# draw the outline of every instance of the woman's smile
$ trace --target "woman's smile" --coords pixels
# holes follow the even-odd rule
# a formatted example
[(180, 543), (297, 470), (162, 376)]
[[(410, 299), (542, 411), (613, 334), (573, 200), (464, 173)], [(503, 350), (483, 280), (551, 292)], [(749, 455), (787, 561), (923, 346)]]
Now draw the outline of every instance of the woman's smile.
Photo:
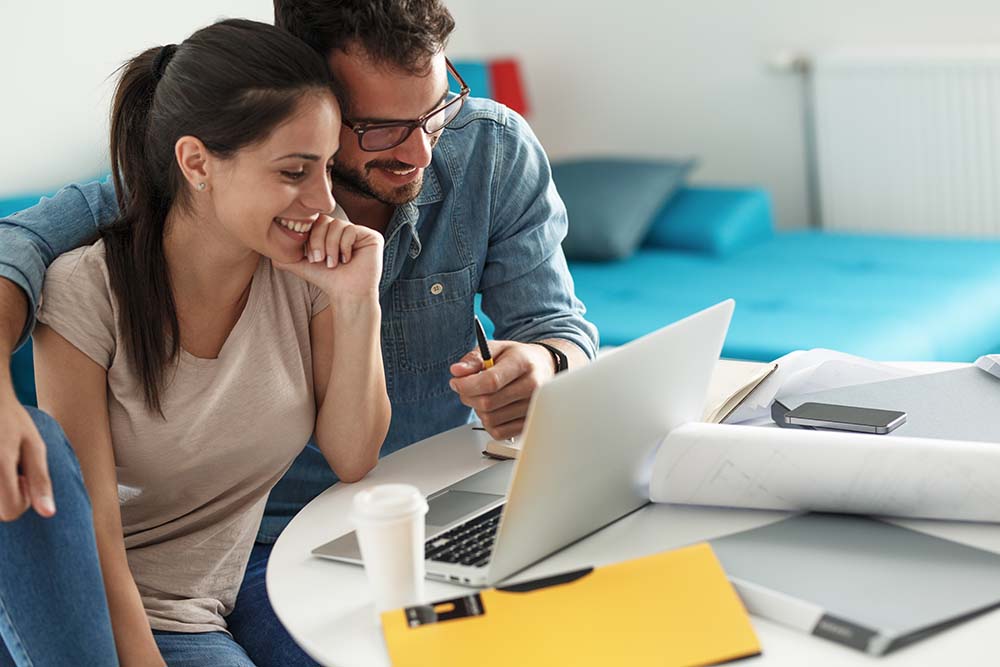
[(273, 221), (281, 230), (283, 233), (301, 243), (308, 239), (309, 233), (315, 221), (298, 221), (286, 218), (275, 217)]

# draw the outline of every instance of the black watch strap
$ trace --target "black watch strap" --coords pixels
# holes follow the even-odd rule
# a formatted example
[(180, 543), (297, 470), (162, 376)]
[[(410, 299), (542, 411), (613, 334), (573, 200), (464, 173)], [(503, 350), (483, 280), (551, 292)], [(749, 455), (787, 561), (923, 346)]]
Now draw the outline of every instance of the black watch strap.
[(555, 367), (555, 373), (559, 373), (569, 369), (568, 357), (560, 350), (554, 346), (543, 342), (534, 341), (532, 344), (540, 345), (548, 350), (552, 356)]

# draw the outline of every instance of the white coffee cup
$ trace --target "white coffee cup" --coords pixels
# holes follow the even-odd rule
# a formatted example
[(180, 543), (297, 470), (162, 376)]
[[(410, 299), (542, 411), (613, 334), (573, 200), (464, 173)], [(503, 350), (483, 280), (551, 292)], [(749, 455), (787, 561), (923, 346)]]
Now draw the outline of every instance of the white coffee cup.
[(380, 612), (423, 603), (425, 599), (424, 592), (425, 561), (424, 556), (425, 518), (428, 508), (426, 500), (416, 487), (404, 484), (383, 484), (357, 493), (354, 497), (351, 518), (355, 527), (368, 580), (374, 595), (376, 610)]

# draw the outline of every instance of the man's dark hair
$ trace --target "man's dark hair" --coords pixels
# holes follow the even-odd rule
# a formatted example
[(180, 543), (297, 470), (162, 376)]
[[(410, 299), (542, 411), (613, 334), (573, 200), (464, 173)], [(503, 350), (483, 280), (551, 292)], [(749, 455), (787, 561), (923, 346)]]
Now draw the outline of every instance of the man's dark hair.
[(423, 74), (431, 57), (443, 49), (455, 25), (453, 17), (440, 0), (274, 0), (275, 25), (288, 31), (305, 42), (325, 58), (334, 50), (346, 52), (353, 47), (360, 47), (366, 56), (376, 63), (392, 65), (414, 74)]

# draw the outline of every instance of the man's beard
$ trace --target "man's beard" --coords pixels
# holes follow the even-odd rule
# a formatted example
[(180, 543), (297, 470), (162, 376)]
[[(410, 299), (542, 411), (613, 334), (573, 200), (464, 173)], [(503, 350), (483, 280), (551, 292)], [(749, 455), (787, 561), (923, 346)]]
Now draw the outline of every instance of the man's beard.
[(373, 161), (365, 164), (363, 170), (350, 168), (340, 163), (335, 158), (332, 170), (334, 182), (348, 190), (365, 197), (371, 198), (389, 206), (398, 206), (411, 202), (419, 195), (422, 184), (422, 176), (411, 183), (384, 191), (376, 189), (369, 176), (372, 169), (381, 168), (401, 170), (410, 168), (413, 166), (395, 161)]

